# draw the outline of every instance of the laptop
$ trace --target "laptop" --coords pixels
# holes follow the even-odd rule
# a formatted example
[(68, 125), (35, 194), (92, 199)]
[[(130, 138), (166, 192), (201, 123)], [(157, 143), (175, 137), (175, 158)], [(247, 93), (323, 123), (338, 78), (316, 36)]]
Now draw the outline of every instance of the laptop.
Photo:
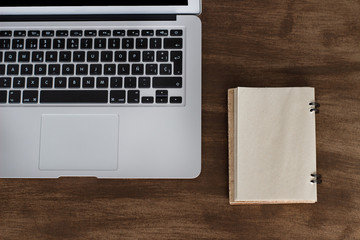
[(70, 177), (125, 178), (196, 178), (201, 172), (201, 22), (197, 16), (201, 11), (201, 0), (124, 0), (115, 5), (108, 0), (96, 1), (76, 0), (72, 5), (60, 6), (62, 2), (45, 4), (38, 0), (27, 2), (15, 0), (0, 3), (0, 178), (47, 178)]

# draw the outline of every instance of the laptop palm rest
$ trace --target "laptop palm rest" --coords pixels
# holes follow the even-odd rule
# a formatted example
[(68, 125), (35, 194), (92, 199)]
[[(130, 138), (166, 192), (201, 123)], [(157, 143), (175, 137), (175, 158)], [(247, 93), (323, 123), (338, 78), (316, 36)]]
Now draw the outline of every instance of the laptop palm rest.
[(118, 166), (118, 155), (119, 119), (118, 115), (114, 114), (87, 115), (63, 114), (46, 114), (42, 115), (41, 128), (40, 151), (39, 170), (83, 171), (112, 170), (117, 170)]

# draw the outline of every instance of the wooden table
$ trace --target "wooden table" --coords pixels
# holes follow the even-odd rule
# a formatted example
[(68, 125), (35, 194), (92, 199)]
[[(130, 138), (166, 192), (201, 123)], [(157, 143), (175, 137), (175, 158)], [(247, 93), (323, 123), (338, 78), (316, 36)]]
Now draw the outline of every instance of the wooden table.
[[(204, 0), (202, 17), (203, 27), (203, 144), (202, 175), (194, 180), (98, 180), (90, 178), (78, 178), (47, 180), (0, 180), (0, 240), (28, 239), (238, 239), (360, 239), (360, 2), (353, 0), (346, 1), (330, 0), (287, 1), (243, 0)], [(311, 86), (316, 88), (317, 101), (322, 104), (320, 113), (317, 117), (317, 138), (318, 172), (323, 175), (323, 184), (318, 187), (318, 204), (282, 205), (230, 206), (228, 202), (227, 126), (226, 89), (237, 86), (271, 87), (290, 86)]]

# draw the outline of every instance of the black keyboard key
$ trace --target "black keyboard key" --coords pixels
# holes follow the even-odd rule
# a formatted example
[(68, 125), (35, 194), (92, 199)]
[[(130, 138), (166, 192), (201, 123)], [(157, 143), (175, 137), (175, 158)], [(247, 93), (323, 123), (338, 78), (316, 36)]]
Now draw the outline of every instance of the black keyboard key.
[(125, 37), (122, 41), (122, 48), (125, 49), (133, 49), (134, 47), (134, 39), (126, 38)]
[(84, 77), (83, 79), (83, 83), (82, 87), (85, 88), (94, 88), (95, 84), (95, 80), (94, 77)]
[(57, 58), (58, 54), (56, 51), (49, 51), (51, 52), (46, 52), (46, 56), (45, 61), (48, 62), (57, 62)]
[(92, 49), (92, 46), (93, 40), (89, 38), (83, 38), (85, 39), (81, 39), (81, 41), (80, 48), (83, 49)]
[(139, 103), (140, 101), (139, 102), (140, 98), (140, 91), (138, 90), (129, 90), (128, 93), (128, 97), (127, 102), (131, 104), (134, 103)]
[(83, 35), (83, 31), (81, 30), (71, 30), (70, 32), (70, 36), (74, 36), (79, 37)]
[(150, 48), (153, 49), (161, 49), (162, 45), (162, 41), (161, 38), (154, 38), (150, 39)]
[(64, 77), (56, 77), (55, 80), (55, 88), (66, 88), (66, 78)]
[(144, 38), (138, 38), (140, 39), (136, 39), (136, 49), (147, 49), (148, 47), (148, 39)]
[(156, 97), (156, 103), (164, 103), (162, 104), (168, 103), (168, 97)]
[(19, 65), (15, 64), (8, 64), (7, 67), (7, 75), (18, 75), (19, 73)]
[(110, 80), (110, 87), (113, 88), (122, 88), (122, 77), (112, 77)]
[(39, 86), (39, 78), (37, 77), (28, 77), (27, 80), (27, 88), (38, 88)]
[(2, 62), (3, 54), (3, 52), (0, 52), (0, 62)]
[(104, 67), (104, 75), (115, 75), (116, 73), (116, 65), (114, 64), (105, 64)]
[(157, 30), (156, 32), (156, 36), (168, 36), (168, 30)]
[(85, 52), (83, 51), (74, 51), (73, 54), (73, 62), (85, 62)]
[(158, 71), (158, 64), (146, 64), (146, 75), (157, 75)]
[(26, 42), (26, 49), (37, 49), (38, 41), (38, 39), (27, 39)]
[(107, 103), (108, 101), (108, 91), (106, 90), (54, 90), (44, 90), (40, 92), (40, 103)]
[(106, 39), (104, 38), (97, 38), (96, 40), (95, 38), (94, 48), (97, 49), (105, 49), (106, 47)]
[(120, 49), (120, 39), (118, 38), (111, 38), (109, 39), (108, 40), (108, 48), (111, 49)]
[(71, 77), (69, 78), (69, 82), (68, 84), (69, 88), (80, 88), (81, 80), (81, 78), (79, 77)]
[(111, 30), (99, 30), (99, 36), (111, 36)]
[(136, 88), (136, 77), (126, 77), (125, 80), (124, 87), (127, 88)]
[(56, 36), (68, 36), (69, 34), (68, 30), (57, 30), (56, 32)]
[(172, 51), (171, 54), (171, 60), (174, 64), (173, 74), (174, 73), (176, 75), (182, 75), (183, 69), (182, 71), (183, 65), (183, 55), (181, 51)]
[(21, 93), (21, 91), (9, 91), (9, 98), (8, 102), (11, 104), (16, 103), (20, 103)]
[(13, 88), (24, 88), (25, 86), (25, 78), (23, 77), (15, 77), (13, 80)]
[(139, 51), (129, 51), (129, 62), (140, 62), (141, 58), (141, 52)]
[(74, 65), (72, 64), (63, 64), (62, 67), (62, 75), (74, 75)]
[(90, 67), (90, 75), (101, 75), (102, 73), (102, 65), (100, 64), (91, 64)]
[(30, 91), (26, 90), (27, 91), (23, 91), (23, 98), (22, 102), (25, 104), (33, 104), (38, 102), (38, 91), (32, 91), (34, 90)]
[(32, 52), (32, 62), (43, 62), (44, 60), (44, 53), (42, 52), (34, 51), (36, 52)]
[(129, 75), (130, 73), (130, 65), (128, 64), (119, 64), (118, 67), (118, 75)]
[(143, 62), (154, 62), (155, 58), (154, 55), (155, 55), (154, 51), (143, 51)]
[(33, 65), (29, 64), (24, 64), (22, 65), (21, 66), (21, 75), (32, 75), (33, 71)]
[(99, 60), (99, 52), (95, 51), (89, 51), (87, 54), (87, 61), (90, 62), (98, 62)]
[(161, 104), (167, 104), (168, 102), (168, 97), (156, 97), (156, 103)]
[(140, 31), (138, 30), (128, 30), (127, 33), (128, 36), (139, 36), (140, 35)]
[(172, 65), (170, 64), (160, 64), (160, 75), (171, 75), (172, 73)]
[(153, 88), (182, 88), (182, 77), (154, 77), (153, 80)]
[(97, 36), (97, 31), (95, 30), (86, 30), (85, 32), (85, 36)]
[(21, 66), (21, 75), (32, 75), (33, 73), (33, 65), (29, 64), (24, 64), (22, 65)]
[(5, 52), (4, 61), (5, 62), (15, 62), (16, 60), (16, 52)]
[(51, 77), (42, 77), (41, 80), (41, 88), (52, 88), (53, 84), (53, 78)]
[(126, 99), (126, 91), (124, 90), (112, 90), (110, 93), (110, 103), (114, 103), (112, 104), (119, 103), (123, 103), (121, 104), (125, 103)]
[(154, 97), (148, 96), (144, 97), (142, 97), (142, 103), (145, 104), (150, 104), (154, 103)]
[(61, 51), (59, 57), (59, 61), (62, 62), (70, 62), (71, 60), (71, 52), (69, 51)]
[(0, 88), (10, 88), (11, 86), (11, 78), (9, 77), (1, 77), (0, 80)]
[(160, 62), (168, 62), (169, 58), (168, 53), (168, 51), (158, 51), (157, 54), (157, 61)]
[[(27, 79), (27, 88), (38, 88), (39, 84), (39, 78), (35, 77), (30, 77), (28, 78)], [(18, 82), (17, 84), (22, 84), (22, 82), (20, 83)]]
[(171, 30), (170, 33), (171, 36), (182, 36), (183, 34), (183, 30)]
[(181, 38), (165, 38), (164, 41), (164, 48), (167, 49), (181, 49), (183, 46), (183, 39)]
[(71, 38), (67, 39), (67, 49), (78, 49), (79, 47), (79, 39), (78, 39)]
[(12, 31), (0, 31), (0, 37), (11, 37), (12, 35)]
[(168, 97), (168, 90), (157, 90), (156, 93), (156, 97)]
[(47, 66), (44, 64), (38, 64), (36, 65), (35, 66), (35, 75), (46, 75), (46, 70)]
[(108, 88), (109, 84), (109, 79), (106, 77), (99, 77), (98, 76), (97, 81), (96, 87), (99, 88)]
[(175, 104), (181, 104), (182, 102), (182, 97), (178, 97), (180, 96), (176, 97), (170, 97), (170, 103)]
[(52, 40), (48, 38), (46, 39), (40, 39), (39, 48), (40, 49), (51, 49), (51, 44)]
[(43, 30), (42, 32), (42, 36), (45, 37), (55, 36), (54, 35), (54, 31), (52, 30)]
[(31, 37), (36, 37), (40, 36), (40, 31), (36, 30), (29, 30), (28, 32), (28, 36)]
[(104, 51), (102, 52), (101, 53), (101, 62), (112, 62), (113, 60), (113, 52), (111, 51)]
[(10, 49), (10, 39), (0, 39), (0, 49)]
[(7, 103), (7, 91), (0, 91), (0, 103)]
[(88, 75), (88, 65), (86, 64), (80, 64), (76, 65), (76, 75)]
[(142, 30), (142, 36), (154, 36), (154, 31), (152, 30)]
[(19, 31), (14, 31), (14, 36), (17, 37), (25, 37), (26, 35), (26, 31), (21, 30)]
[(53, 48), (56, 49), (65, 49), (65, 39), (61, 38), (55, 38), (57, 39), (53, 39)]
[(6, 65), (2, 64), (0, 66), (0, 75), (5, 75), (5, 66)]
[(12, 49), (24, 49), (24, 39), (13, 39), (12, 42)]
[(132, 67), (132, 75), (143, 75), (144, 73), (144, 65), (142, 64), (133, 64)]
[(60, 69), (61, 65), (59, 64), (50, 64), (48, 67), (48, 75), (60, 75)]
[(113, 36), (125, 36), (125, 30), (113, 30)]
[(127, 52), (125, 51), (116, 51), (115, 54), (115, 62), (126, 62), (127, 56)]
[(22, 51), (18, 53), (18, 62), (29, 62), (30, 60), (30, 52), (26, 51), (27, 52)]

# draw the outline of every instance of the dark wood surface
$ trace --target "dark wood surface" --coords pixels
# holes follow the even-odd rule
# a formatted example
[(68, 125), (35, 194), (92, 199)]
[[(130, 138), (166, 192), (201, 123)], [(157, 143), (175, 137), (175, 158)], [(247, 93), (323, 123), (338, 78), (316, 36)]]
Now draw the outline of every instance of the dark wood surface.
[[(88, 178), (78, 178), (47, 180), (0, 180), (0, 240), (27, 239), (360, 239), (360, 13), (360, 1), (316, 0), (301, 1), (259, 0), (204, 0), (202, 17), (203, 27), (203, 141), (202, 175), (194, 180), (99, 180)], [(226, 90), (237, 86), (271, 87), (282, 86), (311, 86), (316, 88), (317, 100), (322, 104), (320, 113), (317, 117), (317, 138), (318, 170), (323, 176), (323, 184), (318, 187), (318, 204), (230, 206), (228, 202), (227, 142)]]

